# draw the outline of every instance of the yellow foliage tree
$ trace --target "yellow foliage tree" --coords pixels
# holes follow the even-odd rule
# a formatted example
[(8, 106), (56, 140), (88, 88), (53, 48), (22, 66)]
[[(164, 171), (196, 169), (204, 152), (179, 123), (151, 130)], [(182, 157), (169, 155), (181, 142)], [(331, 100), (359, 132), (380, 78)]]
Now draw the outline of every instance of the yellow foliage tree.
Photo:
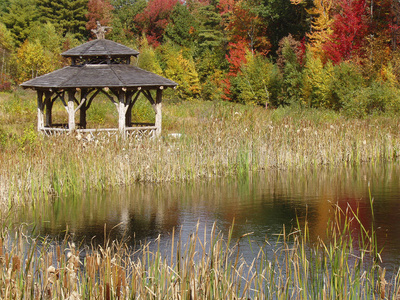
[(174, 53), (173, 51), (169, 51), (170, 56), (169, 54), (166, 58), (166, 63), (165, 74), (167, 78), (173, 80), (179, 84), (177, 90), (181, 98), (188, 100), (195, 98), (200, 94), (201, 89), (199, 77), (197, 72), (195, 66), (193, 59), (189, 59), (184, 56), (181, 49), (178, 54)]
[(54, 69), (53, 55), (48, 51), (44, 49), (38, 40), (32, 41), (27, 40), (18, 48), (17, 52), (18, 78), (19, 83), (53, 71)]
[[(331, 27), (333, 20), (330, 15), (331, 9), (333, 8), (334, 2), (333, 0), (314, 0), (314, 7), (306, 11), (313, 17), (311, 27), (311, 33), (307, 34), (307, 36), (310, 42), (309, 43), (308, 50), (315, 55), (318, 55), (324, 62), (325, 58), (323, 47), (324, 43), (328, 40), (333, 31)], [(291, 1), (297, 1), (293, 0)]]

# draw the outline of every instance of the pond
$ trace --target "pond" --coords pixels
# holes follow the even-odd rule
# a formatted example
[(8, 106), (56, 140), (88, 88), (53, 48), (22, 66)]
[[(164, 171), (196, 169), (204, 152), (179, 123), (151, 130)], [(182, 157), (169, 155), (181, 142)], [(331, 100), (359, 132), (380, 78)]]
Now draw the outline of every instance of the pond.
[[(273, 240), (285, 227), (287, 231), (295, 226), (297, 218), (301, 221), (307, 218), (312, 238), (325, 236), (327, 223), (333, 212), (332, 206), (335, 202), (344, 209), (348, 204), (355, 210), (359, 209), (359, 216), (365, 227), (370, 228), (373, 221), (370, 206), (370, 192), (373, 200), (375, 225), (377, 229), (379, 247), (383, 248), (382, 258), (385, 264), (395, 266), (400, 264), (400, 163), (370, 163), (355, 167), (315, 168), (304, 170), (271, 170), (236, 179), (230, 178), (220, 178), (192, 183), (155, 185), (151, 184), (135, 184), (112, 191), (100, 193), (88, 193), (78, 199), (55, 199), (53, 203), (44, 204), (28, 211), (20, 211), (17, 215), (17, 223), (27, 223), (37, 234), (54, 238), (63, 238), (67, 231), (75, 241), (90, 243), (103, 243), (105, 236), (112, 239), (126, 240), (130, 245), (136, 245), (141, 242), (154, 240), (160, 235), (162, 246), (167, 247), (173, 228), (180, 230), (184, 239), (194, 232), (198, 223), (200, 228), (210, 228), (214, 222), (218, 229), (226, 234), (234, 222), (233, 236), (236, 239), (247, 233), (252, 241), (261, 245), (265, 240)], [(249, 249), (243, 249), (245, 255), (251, 255)]]

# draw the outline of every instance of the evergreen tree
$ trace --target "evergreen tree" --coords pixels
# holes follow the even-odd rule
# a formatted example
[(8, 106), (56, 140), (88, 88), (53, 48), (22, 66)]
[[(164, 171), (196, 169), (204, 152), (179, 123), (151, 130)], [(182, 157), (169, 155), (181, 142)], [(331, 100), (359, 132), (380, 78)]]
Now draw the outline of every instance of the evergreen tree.
[(0, 0), (0, 15), (5, 12), (6, 12), (8, 7), (9, 7), (10, 3), (10, 0)]
[(64, 35), (69, 32), (75, 35), (78, 39), (82, 39), (90, 34), (86, 29), (86, 25), (87, 19), (86, 17), (88, 4), (88, 0), (36, 0), (40, 14), (39, 19), (41, 23), (45, 23), (50, 22), (56, 26), (57, 30), (61, 30), (62, 34)]
[(216, 7), (210, 4), (211, 5), (204, 5), (197, 8), (193, 13), (198, 23), (197, 28), (196, 34), (197, 38), (197, 45), (200, 56), (203, 51), (208, 50), (216, 50), (216, 48), (224, 47), (227, 41), (227, 38), (224, 32), (224, 29), (222, 25), (222, 18), (218, 11)]
[(191, 47), (193, 43), (195, 22), (194, 17), (190, 13), (187, 6), (178, 2), (175, 6), (171, 14), (170, 21), (166, 28), (165, 32), (165, 36), (172, 41), (181, 46)]
[(260, 0), (257, 9), (259, 14), (267, 24), (267, 35), (271, 44), (271, 49), (274, 53), (279, 47), (279, 41), (290, 34), (298, 40), (302, 40), (304, 37), (306, 32), (308, 32), (310, 27), (309, 21), (309, 16), (305, 9), (310, 5), (305, 0), (303, 5), (295, 5), (291, 4), (290, 0)]
[(29, 35), (36, 23), (38, 18), (38, 11), (34, 0), (10, 0), (10, 4), (6, 12), (1, 16), (1, 20), (6, 26), (9, 29), (14, 40), (17, 44), (21, 44)]

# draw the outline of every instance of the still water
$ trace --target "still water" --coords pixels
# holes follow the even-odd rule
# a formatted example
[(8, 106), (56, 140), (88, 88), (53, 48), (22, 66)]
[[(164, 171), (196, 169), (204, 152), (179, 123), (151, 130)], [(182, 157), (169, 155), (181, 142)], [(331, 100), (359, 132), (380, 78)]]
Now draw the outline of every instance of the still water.
[(373, 163), (354, 167), (326, 168), (314, 168), (306, 170), (271, 170), (239, 179), (223, 178), (184, 184), (164, 184), (160, 185), (138, 184), (103, 193), (88, 193), (78, 199), (55, 199), (53, 203), (37, 207), (32, 211), (19, 211), (17, 222), (30, 224), (37, 234), (53, 238), (64, 237), (66, 230), (77, 242), (84, 241), (88, 243), (102, 243), (105, 235), (110, 238), (127, 240), (132, 246), (144, 241), (151, 241), (160, 235), (163, 245), (168, 245), (173, 228), (180, 230), (184, 239), (194, 232), (198, 221), (200, 228), (209, 228), (215, 222), (219, 230), (226, 234), (234, 221), (233, 237), (237, 238), (249, 232), (252, 242), (262, 244), (266, 239), (271, 240), (282, 231), (284, 225), (288, 229), (296, 224), (296, 217), (303, 221), (307, 216), (310, 228), (310, 233), (313, 238), (325, 235), (328, 220), (332, 215), (332, 204), (335, 203), (344, 208), (349, 205), (354, 209), (359, 209), (360, 218), (365, 227), (370, 227), (372, 220), (369, 191), (372, 195), (379, 247), (383, 247), (383, 258), (385, 265), (400, 265), (400, 163), (385, 164)]

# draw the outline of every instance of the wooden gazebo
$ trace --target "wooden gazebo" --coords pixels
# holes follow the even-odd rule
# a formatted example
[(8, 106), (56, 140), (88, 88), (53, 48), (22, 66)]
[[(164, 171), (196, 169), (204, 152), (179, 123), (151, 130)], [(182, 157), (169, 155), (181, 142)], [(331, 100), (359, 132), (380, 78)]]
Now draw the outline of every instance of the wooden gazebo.
[[(160, 136), (162, 115), (161, 109), (162, 93), (165, 88), (178, 86), (175, 82), (130, 64), (131, 56), (137, 57), (139, 52), (118, 43), (104, 39), (98, 39), (86, 43), (62, 53), (63, 56), (71, 59), (71, 65), (42, 76), (32, 79), (21, 84), (25, 88), (31, 88), (37, 91), (38, 114), (37, 129), (49, 133), (78, 131), (82, 132), (105, 131), (118, 131), (125, 136), (127, 132), (136, 131), (150, 131)], [(87, 129), (86, 114), (91, 105), (94, 98), (101, 93), (105, 95), (116, 105), (118, 113), (118, 128), (98, 129)], [(132, 109), (140, 94), (144, 95), (150, 102), (155, 112), (155, 124), (132, 124)], [(63, 126), (56, 126), (52, 121), (52, 108), (55, 100), (61, 100), (68, 114), (68, 123)], [(75, 124), (75, 115), (79, 110), (79, 123)]]

